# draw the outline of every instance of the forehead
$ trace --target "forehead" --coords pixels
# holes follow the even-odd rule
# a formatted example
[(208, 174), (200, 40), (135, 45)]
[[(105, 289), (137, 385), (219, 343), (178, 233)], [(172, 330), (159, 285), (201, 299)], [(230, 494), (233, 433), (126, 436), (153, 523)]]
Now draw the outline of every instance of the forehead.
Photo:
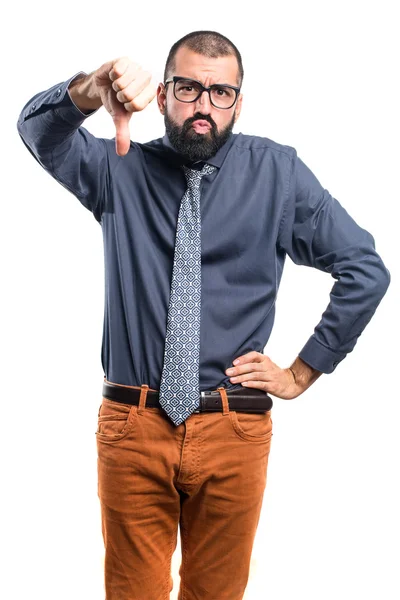
[(216, 58), (210, 58), (197, 53), (185, 47), (181, 47), (177, 52), (175, 58), (175, 64), (176, 66), (174, 75), (196, 79), (204, 83), (227, 83), (235, 86), (237, 83), (238, 65), (235, 55), (223, 56)]

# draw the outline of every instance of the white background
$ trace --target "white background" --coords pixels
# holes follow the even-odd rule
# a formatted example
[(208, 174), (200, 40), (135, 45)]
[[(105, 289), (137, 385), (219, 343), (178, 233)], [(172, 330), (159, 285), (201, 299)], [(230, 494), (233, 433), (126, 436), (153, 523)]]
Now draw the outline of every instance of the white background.
[[(243, 110), (233, 132), (260, 135), (294, 147), (319, 180), (361, 226), (371, 232), (392, 278), (390, 288), (353, 350), (330, 375), (324, 375), (301, 396), (289, 402), (274, 397), (273, 419), (274, 429), (262, 515), (256, 537), (245, 600), (399, 599), (399, 399), (399, 160), (398, 27), (392, 2), (265, 2), (262, 6), (248, 1), (244, 3), (146, 3), (122, 2), (103, 5), (32, 3), (11, 5), (3, 39), (2, 105), (1, 376), (1, 597), (8, 600), (37, 597), (43, 600), (102, 600), (103, 596), (103, 553), (97, 485), (95, 434), (103, 375), (100, 359), (104, 293), (102, 228), (78, 200), (39, 166), (20, 140), (15, 123), (24, 104), (35, 94), (64, 81), (79, 71), (91, 72), (110, 59), (126, 55), (153, 72), (156, 85), (161, 80), (168, 51), (175, 41), (192, 30), (209, 29), (223, 33), (238, 46), (244, 63)], [(287, 258), (277, 303), (275, 327), (264, 352), (281, 367), (289, 366), (316, 327), (327, 305), (334, 280), (327, 274), (294, 264)], [(164, 121), (154, 100), (145, 111), (133, 115), (130, 125), (131, 139), (142, 143), (164, 135)], [(113, 138), (115, 134), (112, 120), (103, 107), (83, 125), (96, 136)], [(180, 540), (173, 559), (174, 589), (170, 599), (176, 599), (179, 585)]]

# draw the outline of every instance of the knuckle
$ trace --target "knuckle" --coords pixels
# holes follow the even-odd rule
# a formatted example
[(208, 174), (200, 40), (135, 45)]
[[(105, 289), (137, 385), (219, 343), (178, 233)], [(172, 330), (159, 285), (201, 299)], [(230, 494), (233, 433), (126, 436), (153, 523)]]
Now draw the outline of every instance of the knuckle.
[(132, 63), (132, 59), (128, 56), (122, 56), (120, 60), (122, 68), (123, 68), (125, 71), (127, 67)]
[(121, 77), (124, 71), (124, 70), (119, 62), (114, 65), (112, 70), (113, 74), (116, 78)]
[(130, 103), (133, 109), (139, 111), (143, 109), (146, 104), (142, 101), (144, 100), (138, 100), (137, 98), (133, 98)]
[(141, 72), (142, 70), (142, 68), (140, 64), (136, 62), (130, 60), (129, 67), (133, 72)]
[(132, 62), (130, 58), (128, 56), (124, 56), (117, 59), (117, 60), (113, 66), (112, 71), (115, 76), (115, 78), (121, 77), (126, 71), (129, 66)]
[(118, 101), (123, 103), (127, 101), (127, 99), (125, 93), (123, 91), (119, 91), (116, 96)]
[(135, 111), (133, 110), (130, 102), (126, 102), (125, 104), (124, 102), (124, 108), (125, 108), (127, 112), (131, 113)]

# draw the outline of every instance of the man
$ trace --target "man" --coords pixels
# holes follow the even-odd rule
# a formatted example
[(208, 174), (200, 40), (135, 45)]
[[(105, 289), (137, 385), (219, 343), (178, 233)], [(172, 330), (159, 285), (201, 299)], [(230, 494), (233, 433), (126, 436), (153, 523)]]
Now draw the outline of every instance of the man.
[[(241, 111), (243, 70), (240, 53), (230, 40), (215, 31), (190, 32), (173, 45), (166, 62), (164, 80), (157, 88), (157, 103), (165, 122), (165, 136), (144, 144), (130, 141), (128, 123), (133, 113), (144, 109), (155, 96), (148, 74), (126, 56), (109, 62), (87, 76), (83, 71), (35, 96), (25, 105), (18, 120), (18, 132), (31, 154), (56, 180), (76, 196), (102, 226), (105, 253), (106, 291), (102, 360), (105, 375), (97, 431), (99, 491), (105, 549), (105, 584), (107, 600), (160, 600), (168, 597), (173, 584), (169, 569), (180, 525), (182, 552), (180, 600), (240, 600), (248, 580), (251, 552), (262, 505), (272, 434), (271, 395), (290, 400), (303, 393), (323, 373), (330, 374), (353, 348), (390, 284), (390, 274), (376, 251), (372, 234), (361, 228), (319, 182), (293, 148), (263, 137), (231, 133)], [(262, 352), (273, 328), (275, 301), (287, 253), (294, 262), (328, 272), (336, 279), (328, 306), (316, 328), (289, 368), (281, 368)], [(97, 138), (80, 125), (102, 105), (111, 115), (116, 127), (116, 140)]]

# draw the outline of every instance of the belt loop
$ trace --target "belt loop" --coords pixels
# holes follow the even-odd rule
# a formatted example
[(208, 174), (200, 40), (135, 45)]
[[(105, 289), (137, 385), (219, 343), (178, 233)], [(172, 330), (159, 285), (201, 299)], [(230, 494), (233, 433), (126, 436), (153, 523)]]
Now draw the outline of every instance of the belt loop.
[(222, 410), (224, 416), (228, 415), (229, 413), (229, 404), (226, 389), (223, 387), (218, 387), (217, 389), (220, 393), (222, 404), (223, 409)]
[(142, 414), (145, 411), (146, 403), (147, 392), (149, 388), (149, 385), (145, 384), (141, 384), (140, 400), (139, 398), (138, 414)]

